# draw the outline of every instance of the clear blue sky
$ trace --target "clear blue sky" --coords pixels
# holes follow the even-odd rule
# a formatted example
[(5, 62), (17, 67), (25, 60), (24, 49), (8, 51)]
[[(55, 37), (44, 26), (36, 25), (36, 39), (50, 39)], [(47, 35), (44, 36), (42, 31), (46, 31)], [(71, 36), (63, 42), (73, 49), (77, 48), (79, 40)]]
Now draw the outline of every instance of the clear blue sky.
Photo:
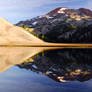
[(0, 17), (2, 17), (6, 19), (10, 22), (13, 23), (17, 23), (19, 21), (28, 19), (41, 15), (43, 15), (52, 10), (58, 7), (62, 7), (77, 8), (82, 8), (80, 7), (91, 9), (92, 11), (92, 0), (1, 0), (0, 3)]

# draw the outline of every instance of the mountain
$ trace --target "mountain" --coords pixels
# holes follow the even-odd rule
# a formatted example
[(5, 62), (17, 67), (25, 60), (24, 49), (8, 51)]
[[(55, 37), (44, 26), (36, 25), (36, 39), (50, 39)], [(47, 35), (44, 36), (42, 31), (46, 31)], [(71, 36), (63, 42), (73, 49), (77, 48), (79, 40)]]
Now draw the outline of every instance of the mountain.
[[(39, 16), (35, 18), (33, 18), (29, 20), (23, 21), (21, 21), (15, 25), (20, 26), (22, 25), (25, 26), (32, 28), (34, 28), (34, 31), (32, 33), (39, 36), (39, 38), (44, 38), (43, 40), (47, 41), (48, 42), (54, 42), (59, 43), (63, 42), (67, 43), (65, 42), (78, 43), (91, 43), (92, 41), (92, 30), (91, 32), (92, 26), (92, 11), (88, 9), (82, 8), (76, 9), (72, 9), (64, 7), (61, 7), (57, 8), (42, 16)], [(44, 36), (44, 37), (41, 36), (45, 35)]]

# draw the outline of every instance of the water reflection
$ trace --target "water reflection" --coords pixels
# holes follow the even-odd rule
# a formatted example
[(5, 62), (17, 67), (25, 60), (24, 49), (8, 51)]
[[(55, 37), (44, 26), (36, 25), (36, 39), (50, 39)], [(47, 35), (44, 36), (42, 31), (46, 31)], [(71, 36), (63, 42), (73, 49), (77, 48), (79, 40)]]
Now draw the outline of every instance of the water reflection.
[(30, 70), (32, 71), (40, 74), (41, 73), (45, 75), (55, 81), (60, 82), (67, 82), (76, 80), (82, 82), (86, 81), (92, 78), (92, 49), (60, 49), (56, 50), (51, 50), (45, 51), (41, 53), (38, 54), (40, 55), (37, 55), (33, 57), (32, 56), (33, 62), (29, 61), (31, 60), (29, 59), (23, 63), (17, 66), (24, 69)]
[(0, 72), (3, 72), (7, 70), (11, 67), (15, 65), (16, 65), (21, 69), (23, 69), (30, 70), (39, 74), (41, 73), (48, 77), (57, 82), (67, 82), (76, 80), (81, 82), (86, 81), (92, 78), (92, 49), (74, 49), (69, 49), (54, 47), (22, 47), (1, 47), (0, 50)]
[(53, 48), (49, 47), (51, 48), (45, 47), (41, 47), (43, 48), (38, 47), (34, 48), (36, 47), (0, 47), (0, 72), (3, 72), (10, 68), (11, 66), (15, 66), (14, 65), (23, 63), (24, 61), (30, 58), (30, 62), (34, 62), (33, 61), (31, 58), (31, 57), (40, 52), (45, 50), (52, 49), (57, 49), (57, 47), (51, 47)]

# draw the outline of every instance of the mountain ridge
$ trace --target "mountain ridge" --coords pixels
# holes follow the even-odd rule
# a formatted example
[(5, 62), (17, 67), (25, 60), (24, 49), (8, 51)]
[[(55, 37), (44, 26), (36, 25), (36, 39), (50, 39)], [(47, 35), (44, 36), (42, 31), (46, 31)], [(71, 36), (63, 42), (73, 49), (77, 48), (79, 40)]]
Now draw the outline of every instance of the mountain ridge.
[(60, 7), (58, 8), (57, 8), (42, 16), (38, 16), (34, 18), (23, 21), (18, 22), (16, 25), (21, 26), (21, 24), (26, 25), (28, 27), (33, 27), (37, 24), (40, 24), (37, 22), (41, 22), (39, 21), (43, 22), (45, 20), (50, 20), (53, 19), (51, 20), (58, 18), (56, 17), (63, 19), (63, 18), (67, 18), (68, 17), (69, 18), (70, 16), (70, 19), (74, 19), (78, 21), (83, 20), (83, 19), (86, 20), (88, 19), (89, 21), (91, 19), (92, 21), (92, 11), (88, 9), (85, 8), (73, 9), (68, 8), (64, 7)]
[(85, 8), (73, 9), (68, 8), (64, 7), (61, 7), (57, 8), (53, 10), (47, 14), (45, 15), (53, 16), (53, 15), (61, 13), (62, 14), (67, 14), (69, 16), (73, 14), (73, 16), (76, 15), (74, 16), (78, 15), (78, 18), (80, 15), (80, 17), (84, 15), (87, 16), (92, 17), (92, 11), (88, 9)]

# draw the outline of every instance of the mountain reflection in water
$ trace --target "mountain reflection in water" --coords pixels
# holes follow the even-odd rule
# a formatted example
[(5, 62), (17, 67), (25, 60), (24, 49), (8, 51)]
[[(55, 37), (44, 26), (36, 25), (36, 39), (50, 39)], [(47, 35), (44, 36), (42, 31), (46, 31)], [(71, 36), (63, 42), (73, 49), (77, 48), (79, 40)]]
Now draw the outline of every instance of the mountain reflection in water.
[(92, 49), (74, 49), (75, 48), (70, 49), (66, 48), (50, 47), (1, 47), (0, 50), (0, 72), (3, 72), (9, 69), (10, 67), (15, 66), (19, 67), (21, 70), (22, 68), (28, 70), (35, 72), (39, 74), (41, 73), (55, 81), (60, 82), (67, 82), (76, 80), (81, 82), (86, 81), (92, 78)]
[(45, 51), (36, 55), (33, 57), (32, 56), (33, 62), (30, 61), (30, 59), (27, 60), (23, 63), (19, 65), (18, 66), (18, 67), (32, 71), (40, 74), (41, 73), (58, 82), (65, 82), (72, 81), (76, 80), (81, 82), (86, 81), (92, 78), (92, 49), (60, 49), (56, 50), (51, 50)]
[(34, 61), (29, 57), (31, 57), (40, 52), (45, 50), (52, 49), (57, 49), (57, 47), (53, 47), (47, 48), (49, 47), (41, 47), (43, 48), (37, 47), (38, 48), (32, 47), (0, 47), (0, 72), (4, 72), (5, 71), (11, 67), (15, 65), (23, 63), (26, 59), (30, 58), (30, 62)]

